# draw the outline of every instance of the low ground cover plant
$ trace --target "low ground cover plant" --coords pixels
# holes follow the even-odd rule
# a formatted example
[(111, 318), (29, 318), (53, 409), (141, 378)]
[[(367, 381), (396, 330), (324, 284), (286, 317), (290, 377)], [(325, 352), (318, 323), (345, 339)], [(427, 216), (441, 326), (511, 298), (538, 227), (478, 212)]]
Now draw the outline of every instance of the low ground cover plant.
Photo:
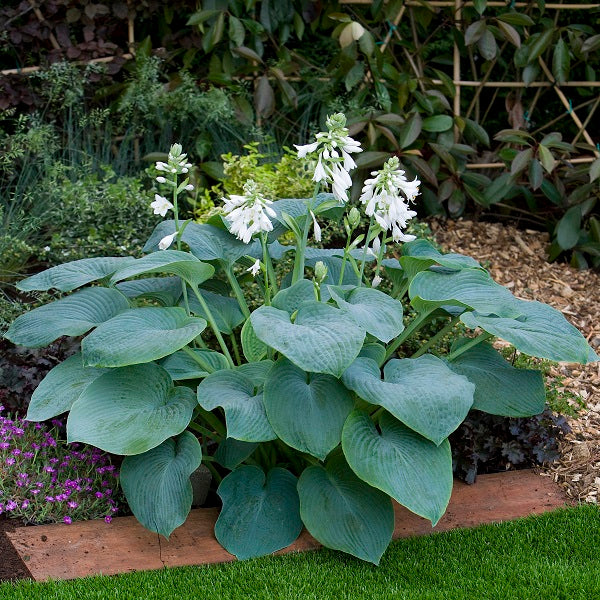
[[(470, 410), (515, 417), (539, 414), (546, 404), (541, 372), (515, 368), (489, 343), (493, 335), (505, 339), (526, 355), (582, 363), (599, 360), (582, 335), (559, 312), (544, 304), (520, 300), (494, 281), (475, 259), (459, 254), (442, 254), (432, 245), (405, 232), (421, 182), (407, 179), (395, 157), (364, 182), (359, 204), (369, 220), (368, 230), (359, 233), (360, 211), (346, 206), (359, 144), (349, 136), (344, 114), (335, 114), (313, 143), (297, 147), (299, 158), (312, 160), (314, 191), (311, 198), (268, 200), (250, 179), (240, 193), (225, 198), (222, 214), (204, 224), (179, 220), (178, 199), (190, 190), (188, 161), (179, 144), (172, 145), (167, 161), (156, 164), (165, 195), (157, 194), (151, 205), (157, 215), (174, 217), (159, 223), (144, 248), (144, 257), (99, 257), (62, 264), (19, 282), (22, 291), (56, 289), (67, 295), (18, 317), (5, 335), (14, 343), (33, 347), (46, 345), (63, 335), (84, 336), (80, 351), (52, 369), (33, 394), (26, 418), (40, 422), (68, 412), (67, 441), (87, 443), (123, 457), (120, 482), (132, 512), (145, 527), (167, 536), (184, 521), (193, 503), (189, 474), (204, 462), (216, 476), (222, 507), (214, 532), (221, 545), (241, 559), (273, 552), (294, 542), (303, 526), (323, 544), (377, 564), (395, 529), (391, 498), (435, 524), (446, 510), (452, 488), (452, 456), (448, 436), (460, 426)], [(321, 222), (329, 218), (342, 223), (347, 239), (345, 247), (324, 249), (308, 246), (309, 235), (320, 241)], [(455, 340), (446, 354), (433, 349), (460, 321), (473, 333)], [(262, 303), (251, 311), (242, 287), (249, 277), (261, 293)], [(434, 321), (439, 329), (415, 349), (409, 342)], [(274, 264), (293, 256), (289, 273), (276, 278)], [(402, 300), (406, 295), (414, 312), (406, 322)], [(377, 288), (385, 279), (392, 284), (390, 295)], [(293, 245), (279, 242), (291, 236)]]
[(98, 449), (76, 443), (67, 446), (62, 438), (63, 422), (54, 419), (51, 424), (34, 423), (8, 413), (0, 405), (0, 514), (35, 524), (62, 522), (69, 524), (74, 520), (102, 518), (109, 524), (118, 510), (118, 472), (106, 453)]

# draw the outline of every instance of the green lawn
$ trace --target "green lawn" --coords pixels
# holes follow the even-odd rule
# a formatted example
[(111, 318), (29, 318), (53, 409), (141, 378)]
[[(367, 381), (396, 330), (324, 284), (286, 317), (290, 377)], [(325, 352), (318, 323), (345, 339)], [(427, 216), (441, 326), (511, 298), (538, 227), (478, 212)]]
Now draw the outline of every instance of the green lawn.
[(513, 522), (398, 541), (392, 544), (377, 567), (331, 551), (319, 551), (198, 568), (189, 567), (108, 577), (96, 577), (73, 581), (38, 584), (27, 581), (0, 585), (0, 600), (79, 600), (100, 599), (137, 600), (198, 598), (203, 599), (365, 599), (450, 600), (458, 599), (539, 600), (592, 600), (600, 597), (600, 509), (592, 506), (580, 506)]

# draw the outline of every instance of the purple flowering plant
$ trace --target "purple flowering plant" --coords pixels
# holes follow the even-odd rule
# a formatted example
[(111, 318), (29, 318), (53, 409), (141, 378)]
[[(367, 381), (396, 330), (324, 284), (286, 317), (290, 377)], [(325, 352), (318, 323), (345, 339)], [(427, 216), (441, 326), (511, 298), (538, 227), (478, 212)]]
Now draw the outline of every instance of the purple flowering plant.
[(62, 421), (55, 419), (50, 424), (36, 423), (6, 413), (0, 405), (0, 513), (10, 518), (17, 518), (28, 524), (63, 522), (68, 524), (78, 520), (102, 518), (109, 522), (118, 511), (119, 488), (118, 483), (119, 474), (106, 453), (96, 448), (79, 443), (67, 444), (61, 439)]

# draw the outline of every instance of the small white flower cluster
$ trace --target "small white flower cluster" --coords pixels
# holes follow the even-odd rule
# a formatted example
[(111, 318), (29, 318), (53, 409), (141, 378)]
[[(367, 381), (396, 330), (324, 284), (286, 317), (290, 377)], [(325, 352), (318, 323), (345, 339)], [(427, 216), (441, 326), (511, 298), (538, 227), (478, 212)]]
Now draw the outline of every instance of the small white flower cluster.
[(374, 177), (365, 181), (360, 200), (362, 204), (366, 204), (365, 213), (369, 216), (374, 216), (375, 220), (383, 230), (391, 230), (393, 240), (397, 242), (406, 242), (414, 240), (415, 236), (404, 234), (402, 230), (407, 227), (407, 222), (417, 214), (409, 206), (401, 194), (405, 196), (408, 202), (412, 202), (419, 193), (420, 181), (416, 178), (412, 181), (408, 181), (400, 167), (398, 157), (391, 157), (384, 165), (383, 170), (371, 172)]
[[(182, 146), (177, 143), (172, 145), (168, 155), (168, 162), (166, 163), (158, 161), (155, 166), (157, 170), (172, 174), (187, 174), (192, 166), (192, 164), (187, 161), (187, 154), (182, 153)], [(156, 178), (159, 183), (166, 183), (166, 177), (160, 176)]]
[(222, 198), (225, 203), (224, 210), (225, 219), (230, 223), (230, 231), (246, 244), (250, 242), (254, 234), (261, 232), (268, 232), (274, 229), (269, 217), (275, 217), (277, 213), (269, 206), (273, 202), (268, 200), (258, 191), (256, 183), (249, 179), (243, 187), (244, 195), (232, 195), (228, 198)]
[(350, 154), (363, 151), (359, 143), (348, 135), (348, 130), (346, 126), (346, 117), (341, 112), (328, 117), (326, 123), (328, 131), (315, 134), (316, 142), (301, 146), (295, 145), (298, 151), (298, 157), (301, 158), (318, 153), (317, 163), (313, 177), (313, 181), (330, 183), (335, 198), (339, 201), (344, 203), (348, 202), (347, 190), (351, 187), (352, 183), (349, 173), (352, 169), (356, 168), (356, 164)]

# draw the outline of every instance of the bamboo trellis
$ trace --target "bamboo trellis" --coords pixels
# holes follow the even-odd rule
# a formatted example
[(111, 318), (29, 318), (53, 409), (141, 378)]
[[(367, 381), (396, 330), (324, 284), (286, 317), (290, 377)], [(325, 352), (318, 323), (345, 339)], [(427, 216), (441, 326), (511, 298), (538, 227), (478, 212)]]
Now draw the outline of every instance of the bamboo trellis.
[[(590, 103), (574, 108), (561, 88), (581, 87), (596, 88), (600, 87), (600, 81), (569, 81), (560, 83), (556, 81), (547, 65), (541, 56), (537, 59), (547, 80), (526, 84), (521, 81), (494, 81), (490, 79), (495, 61), (481, 81), (463, 79), (460, 50), (455, 40), (453, 46), (453, 74), (452, 81), (456, 90), (453, 101), (453, 116), (462, 117), (461, 102), (461, 88), (476, 88), (475, 99), (466, 113), (469, 117), (474, 103), (478, 98), (482, 88), (536, 89), (538, 94), (544, 88), (553, 88), (567, 112), (551, 121), (553, 124), (568, 113), (577, 127), (574, 143), (582, 136), (588, 144), (595, 148), (592, 156), (573, 158), (570, 163), (584, 163), (593, 161), (600, 156), (600, 146), (594, 141), (587, 128), (600, 104), (599, 95), (583, 123), (575, 111)], [(402, 41), (398, 26), (408, 11), (411, 21), (412, 36), (416, 39), (416, 30), (410, 9), (427, 6), (434, 9), (445, 8), (452, 8), (454, 25), (457, 29), (462, 30), (462, 11), (464, 7), (473, 6), (474, 2), (470, 0), (404, 0), (393, 20), (388, 32), (379, 47), (381, 52), (385, 51), (393, 36)], [(546, 3), (544, 7), (548, 10), (585, 10), (600, 9), (600, 3)], [(417, 54), (411, 54), (406, 47), (402, 45), (402, 51), (421, 88), (424, 68)], [(119, 57), (128, 60), (135, 56), (135, 32), (133, 15), (130, 11), (128, 18), (128, 51)], [(0, 75), (24, 74), (41, 70), (41, 66), (32, 66), (19, 69), (9, 69), (0, 71)], [(503, 168), (505, 163), (469, 163), (466, 168), (473, 169)], [(74, 63), (80, 65), (111, 62), (118, 56), (108, 56)], [(38, 20), (43, 24), (44, 16), (35, 0), (27, 0)], [(356, 5), (371, 4), (373, 0), (340, 0), (341, 4)], [(507, 3), (502, 1), (487, 1), (487, 7), (507, 7)], [(531, 6), (531, 2), (513, 2), (510, 7), (525, 8)], [(49, 35), (51, 46), (57, 50), (61, 48), (53, 33)], [(436, 85), (443, 84), (441, 80), (433, 79), (432, 83)], [(535, 105), (539, 96), (535, 96), (531, 110)], [(455, 135), (457, 140), (459, 132), (455, 128)]]
[[(600, 103), (599, 95), (583, 123), (561, 88), (585, 87), (590, 88), (600, 88), (600, 81), (569, 81), (560, 83), (556, 81), (547, 65), (540, 55), (538, 61), (546, 80), (526, 84), (521, 81), (491, 81), (490, 77), (495, 61), (481, 81), (462, 79), (461, 58), (460, 50), (455, 39), (453, 46), (453, 81), (456, 91), (453, 101), (453, 113), (455, 117), (461, 117), (461, 88), (477, 88), (476, 99), (482, 87), (519, 89), (532, 88), (540, 90), (544, 88), (553, 88), (566, 110), (563, 116), (569, 114), (578, 129), (573, 141), (574, 144), (581, 136), (594, 148), (592, 156), (581, 157), (568, 161), (575, 164), (592, 162), (600, 156), (600, 146), (593, 140), (587, 128)], [(462, 11), (464, 7), (474, 5), (473, 1), (453, 0), (404, 0), (391, 24), (389, 30), (380, 46), (383, 53), (394, 35), (400, 41), (403, 41), (397, 27), (410, 7), (452, 8), (454, 25), (460, 32), (462, 28)], [(547, 10), (583, 10), (600, 9), (600, 3), (590, 3), (582, 4), (544, 3)], [(412, 70), (419, 80), (424, 70), (417, 64), (418, 57), (414, 56), (403, 45), (403, 52)], [(500, 162), (493, 163), (468, 163), (466, 168), (473, 169), (505, 168), (505, 164)], [(373, 0), (340, 0), (342, 4), (355, 5), (371, 4)], [(509, 3), (498, 1), (487, 1), (487, 7), (507, 7)], [(510, 7), (524, 8), (531, 6), (532, 2), (511, 2)], [(416, 31), (411, 18), (411, 28), (416, 42)], [(442, 81), (434, 78), (432, 84), (441, 85)], [(455, 128), (455, 139), (459, 136), (458, 128)], [(553, 119), (553, 123), (560, 119)]]

